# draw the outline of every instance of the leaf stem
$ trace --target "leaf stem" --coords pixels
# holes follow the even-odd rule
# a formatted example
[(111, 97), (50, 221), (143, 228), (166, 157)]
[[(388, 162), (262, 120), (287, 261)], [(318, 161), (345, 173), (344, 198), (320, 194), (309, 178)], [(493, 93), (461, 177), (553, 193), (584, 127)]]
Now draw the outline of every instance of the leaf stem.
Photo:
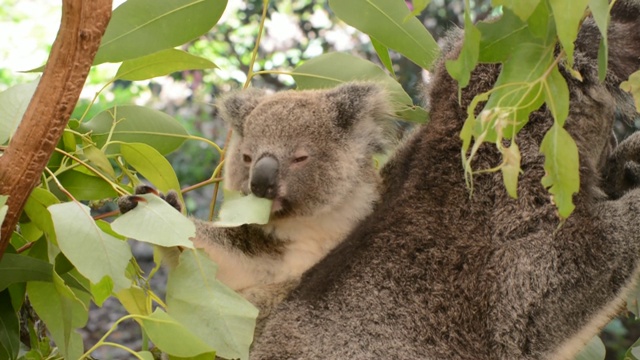
[[(88, 164), (82, 160), (59, 148), (55, 148), (55, 152), (56, 151), (70, 158), (79, 163), (95, 174), (98, 178), (99, 177), (105, 181), (121, 196), (129, 194), (120, 186), (109, 179), (101, 173)], [(53, 176), (53, 173), (50, 174)]]
[(80, 124), (81, 123), (85, 120), (84, 119), (102, 91), (103, 91), (110, 85), (115, 81), (115, 79), (111, 79), (113, 80), (108, 81), (94, 96), (90, 103), (87, 107), (79, 120)]

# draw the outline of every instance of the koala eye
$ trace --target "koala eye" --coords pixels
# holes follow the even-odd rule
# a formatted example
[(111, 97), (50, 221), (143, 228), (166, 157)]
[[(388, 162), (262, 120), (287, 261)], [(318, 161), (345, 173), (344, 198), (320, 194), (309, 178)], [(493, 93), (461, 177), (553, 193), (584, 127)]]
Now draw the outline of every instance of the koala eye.
[(294, 158), (293, 163), (301, 163), (306, 161), (307, 159), (308, 161), (309, 156), (305, 155), (303, 156), (301, 156)]
[(253, 161), (252, 160), (251, 156), (247, 155), (248, 154), (243, 154), (243, 161), (245, 164), (249, 164)]

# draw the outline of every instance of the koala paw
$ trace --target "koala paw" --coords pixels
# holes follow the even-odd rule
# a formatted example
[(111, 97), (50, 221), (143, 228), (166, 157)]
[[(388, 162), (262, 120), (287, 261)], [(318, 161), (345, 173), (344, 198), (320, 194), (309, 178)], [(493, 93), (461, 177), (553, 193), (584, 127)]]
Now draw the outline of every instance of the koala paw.
[(164, 200), (170, 205), (180, 212), (182, 209), (177, 192), (171, 189), (166, 195), (158, 191), (154, 188), (150, 186), (146, 185), (138, 185), (134, 191), (134, 195), (129, 195), (120, 197), (117, 202), (121, 215), (135, 208), (139, 201), (144, 201), (144, 199), (136, 195), (147, 194), (151, 193), (158, 196)]

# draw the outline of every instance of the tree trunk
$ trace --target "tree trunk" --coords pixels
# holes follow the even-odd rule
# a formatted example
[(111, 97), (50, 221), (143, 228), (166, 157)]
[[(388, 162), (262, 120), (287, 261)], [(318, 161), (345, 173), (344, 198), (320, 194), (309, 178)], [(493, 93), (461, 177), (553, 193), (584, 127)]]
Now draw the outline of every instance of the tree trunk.
[(42, 173), (64, 130), (78, 99), (110, 18), (112, 5), (112, 0), (63, 0), (61, 25), (39, 84), (18, 128), (5, 152), (0, 158), (0, 194), (9, 196), (7, 203), (9, 208), (0, 231), (0, 259), (8, 244), (30, 192), (38, 185)]

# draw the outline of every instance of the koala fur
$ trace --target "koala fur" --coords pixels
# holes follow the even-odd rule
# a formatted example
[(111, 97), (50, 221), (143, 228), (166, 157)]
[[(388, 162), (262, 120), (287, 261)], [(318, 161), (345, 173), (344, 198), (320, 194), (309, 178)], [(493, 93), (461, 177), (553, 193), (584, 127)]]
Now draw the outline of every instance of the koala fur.
[[(538, 147), (554, 120), (545, 105), (531, 114), (530, 121), (517, 136), (523, 172), (519, 179), (517, 200), (508, 196), (500, 172), (475, 175), (473, 197), (465, 185), (462, 165), (460, 131), (467, 116), (466, 109), (475, 95), (491, 89), (500, 71), (499, 65), (480, 64), (473, 73), (469, 86), (462, 90), (459, 104), (457, 84), (445, 71), (444, 60), (458, 58), (461, 36), (453, 36), (435, 72), (430, 92), (431, 122), (417, 130), (383, 169), (384, 188), (378, 208), (326, 257), (304, 275), (299, 286), (272, 313), (251, 353), (253, 359), (570, 359), (623, 307), (625, 296), (638, 274), (640, 247), (640, 190), (621, 184), (607, 184), (607, 175), (618, 176), (627, 159), (637, 159), (639, 153), (629, 154), (637, 136), (611, 154), (610, 136), (616, 108), (624, 107), (625, 96), (617, 86), (640, 66), (640, 5), (638, 1), (618, 0), (613, 8), (609, 34), (609, 70), (605, 83), (598, 82), (597, 65), (599, 34), (592, 19), (585, 20), (576, 43), (575, 67), (584, 78), (581, 82), (562, 69), (570, 90), (570, 114), (565, 126), (578, 146), (580, 157), (580, 191), (574, 197), (575, 211), (562, 225), (547, 191), (542, 185), (544, 157)], [(496, 147), (482, 145), (473, 163), (475, 169), (489, 169), (502, 162)]]
[(221, 228), (204, 221), (196, 220), (197, 231), (194, 244), (205, 251), (219, 265), (217, 278), (244, 296), (261, 310), (261, 318), (296, 285), (301, 275), (344, 239), (351, 230), (370, 213), (379, 197), (380, 178), (373, 162), (373, 155), (386, 148), (388, 137), (385, 129), (389, 123), (390, 106), (385, 91), (376, 85), (368, 83), (354, 83), (327, 90), (286, 91), (268, 95), (263, 91), (254, 89), (235, 93), (223, 99), (218, 105), (222, 118), (231, 125), (234, 133), (226, 151), (224, 186), (229, 189), (273, 200), (271, 219), (267, 225), (245, 225), (235, 228)]

